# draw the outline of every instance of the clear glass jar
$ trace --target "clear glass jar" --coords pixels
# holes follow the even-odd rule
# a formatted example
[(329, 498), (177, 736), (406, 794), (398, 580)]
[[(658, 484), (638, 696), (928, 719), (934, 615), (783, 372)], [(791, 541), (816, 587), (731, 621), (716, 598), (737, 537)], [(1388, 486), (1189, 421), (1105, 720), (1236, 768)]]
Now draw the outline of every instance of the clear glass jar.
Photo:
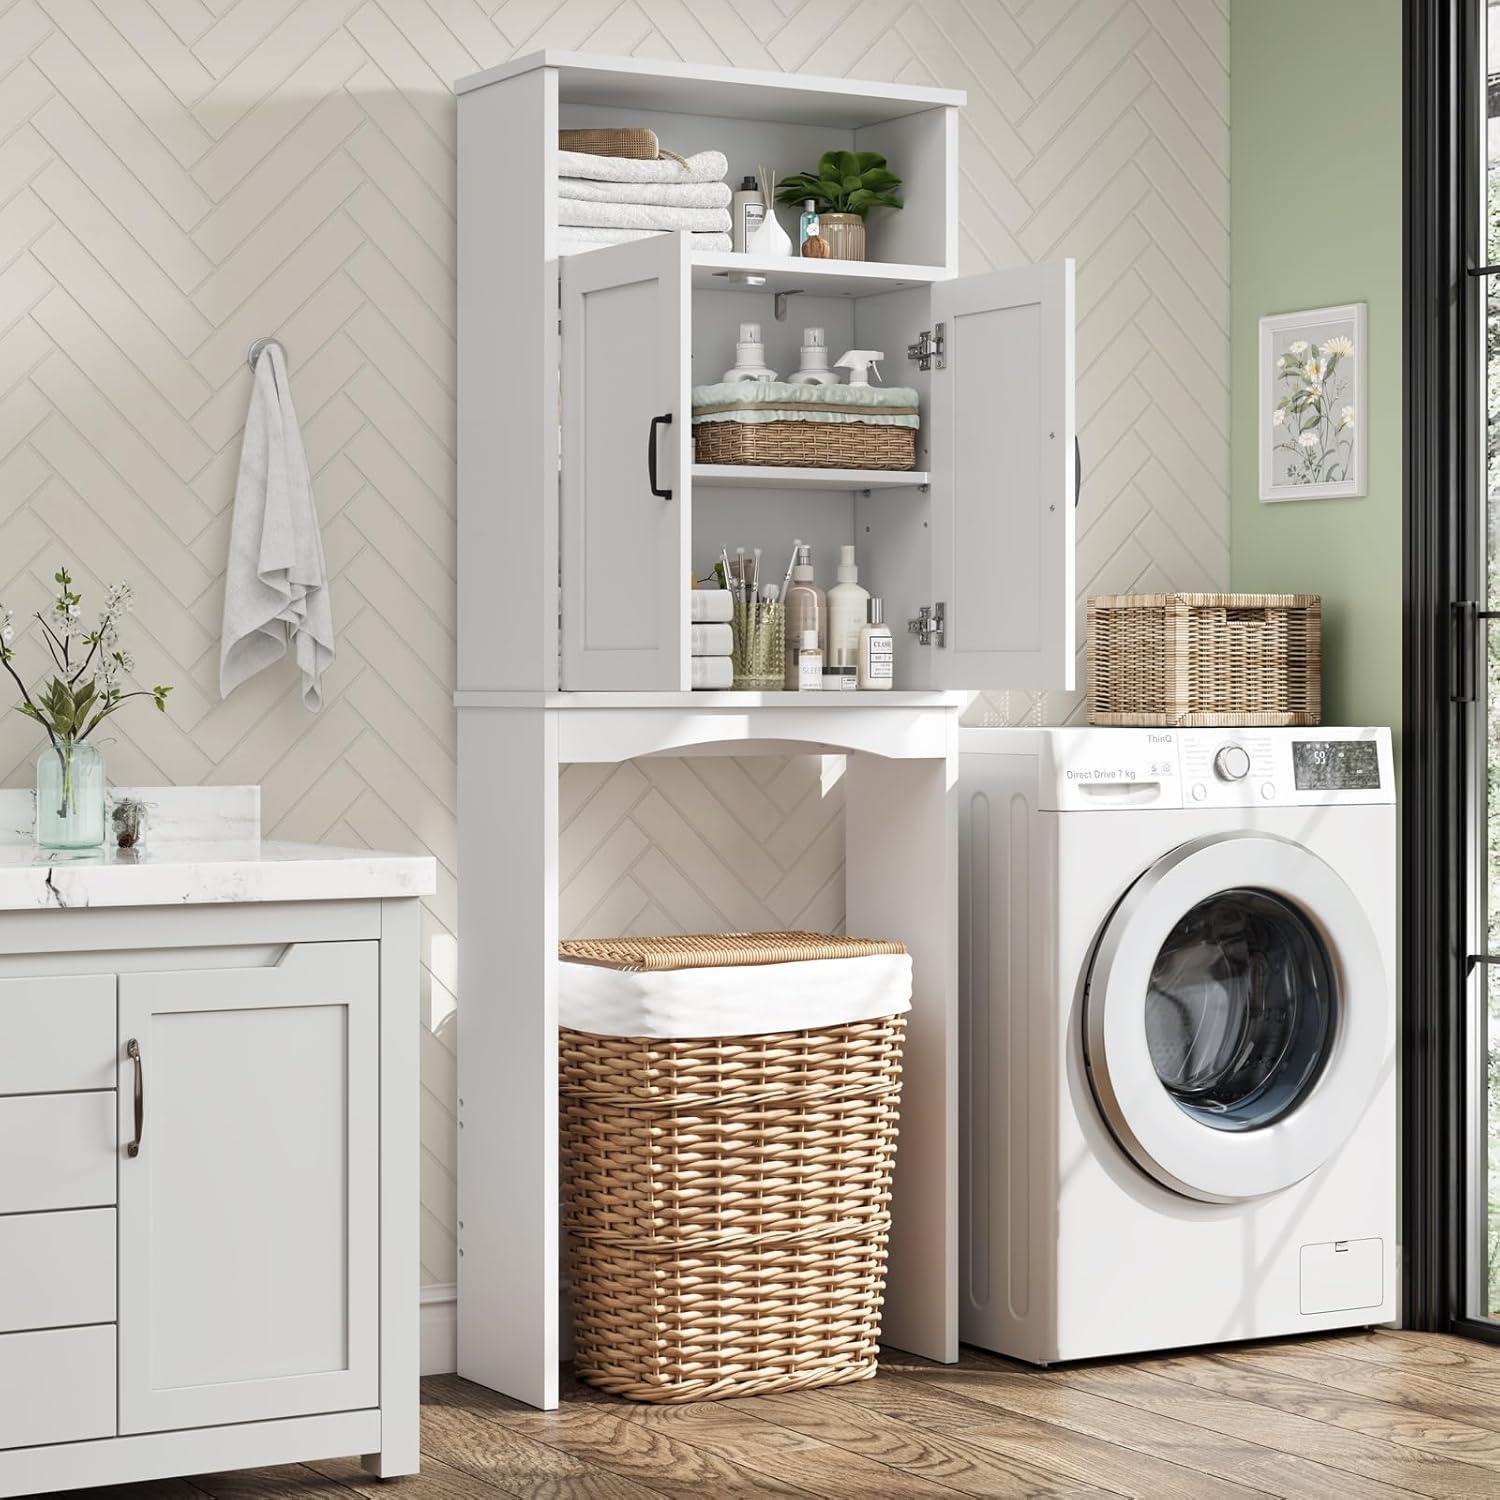
[(41, 848), (73, 849), (97, 847), (103, 843), (105, 830), (105, 776), (103, 756), (92, 744), (61, 738), (43, 749), (37, 761), (36, 842)]

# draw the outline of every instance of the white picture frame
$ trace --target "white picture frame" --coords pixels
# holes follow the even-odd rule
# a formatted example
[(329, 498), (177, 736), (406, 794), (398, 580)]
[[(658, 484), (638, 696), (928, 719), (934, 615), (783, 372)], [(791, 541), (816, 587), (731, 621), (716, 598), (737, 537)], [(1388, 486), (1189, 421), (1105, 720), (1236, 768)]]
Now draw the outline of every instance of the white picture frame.
[(1263, 317), (1259, 324), (1259, 407), (1258, 411), (1259, 497), (1263, 503), (1361, 497), (1367, 493), (1367, 303), (1353, 303)]

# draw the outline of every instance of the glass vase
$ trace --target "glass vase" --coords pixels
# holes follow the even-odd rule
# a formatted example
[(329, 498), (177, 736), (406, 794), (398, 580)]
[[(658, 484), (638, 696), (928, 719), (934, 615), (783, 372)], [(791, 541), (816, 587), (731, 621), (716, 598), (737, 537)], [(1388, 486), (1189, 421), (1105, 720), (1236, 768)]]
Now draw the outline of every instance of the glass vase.
[(60, 738), (43, 749), (37, 761), (36, 843), (43, 848), (58, 849), (92, 848), (103, 844), (105, 828), (105, 776), (103, 755), (89, 743)]

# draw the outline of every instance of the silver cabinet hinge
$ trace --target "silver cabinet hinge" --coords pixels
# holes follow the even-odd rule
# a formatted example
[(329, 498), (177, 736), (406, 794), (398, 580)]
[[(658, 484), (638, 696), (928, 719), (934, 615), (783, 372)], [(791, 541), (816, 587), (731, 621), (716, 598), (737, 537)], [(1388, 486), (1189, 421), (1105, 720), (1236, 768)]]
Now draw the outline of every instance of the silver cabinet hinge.
[(945, 325), (938, 321), (931, 330), (920, 331), (917, 341), (908, 345), (907, 358), (916, 363), (921, 371), (927, 371), (933, 368), (945, 369)]
[(917, 636), (919, 645), (943, 647), (945, 643), (945, 604), (938, 601), (935, 605), (920, 605), (917, 617), (908, 621), (908, 632)]

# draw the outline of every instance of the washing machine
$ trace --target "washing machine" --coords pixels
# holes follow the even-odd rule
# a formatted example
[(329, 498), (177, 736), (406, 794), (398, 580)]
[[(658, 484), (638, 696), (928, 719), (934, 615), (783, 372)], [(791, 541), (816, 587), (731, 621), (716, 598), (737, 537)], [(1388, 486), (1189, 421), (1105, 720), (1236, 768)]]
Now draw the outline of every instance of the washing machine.
[(1109, 729), (961, 730), (960, 811), (961, 1339), (1038, 1364), (1387, 1322), (1396, 1316), (1396, 824), (1391, 745), (1387, 729)]

